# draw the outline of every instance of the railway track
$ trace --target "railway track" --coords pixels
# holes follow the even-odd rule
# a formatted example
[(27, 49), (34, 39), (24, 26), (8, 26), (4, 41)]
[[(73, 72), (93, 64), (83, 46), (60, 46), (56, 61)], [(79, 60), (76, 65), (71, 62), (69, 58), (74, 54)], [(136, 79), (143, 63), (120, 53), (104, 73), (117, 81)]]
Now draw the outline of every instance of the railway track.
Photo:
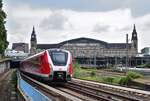
[(73, 78), (72, 82), (68, 82), (68, 85), (67, 83), (66, 87), (70, 87), (70, 89), (76, 89), (76, 87), (79, 91), (86, 90), (88, 92), (90, 92), (98, 96), (105, 96), (103, 97), (108, 98), (114, 101), (149, 101), (150, 99), (150, 92), (146, 91), (139, 90), (130, 88), (123, 87), (110, 85), (99, 83), (82, 80), (74, 79)]
[(109, 101), (142, 101), (135, 98), (127, 96), (125, 96), (121, 94), (116, 93), (111, 91), (106, 91), (102, 89), (95, 87), (87, 85), (77, 83), (71, 82), (69, 82), (66, 84), (65, 85), (66, 88), (74, 90), (78, 92), (87, 96), (91, 97), (96, 100), (100, 100), (104, 101), (102, 100)]
[[(150, 95), (143, 93), (136, 93), (132, 91), (128, 91), (123, 89), (116, 88), (97, 84), (95, 84), (88, 82), (80, 80), (74, 79), (70, 82), (66, 83), (62, 85), (57, 86), (44, 84), (30, 78), (25, 75), (22, 75), (24, 79), (33, 85), (45, 94), (49, 94), (55, 98), (53, 99), (57, 99), (56, 101), (149, 101), (150, 97)], [(59, 97), (60, 100), (58, 100)]]
[[(84, 95), (86, 94), (81, 95), (81, 92), (79, 95), (79, 91), (75, 90), (77, 91), (74, 91), (70, 92), (68, 88), (66, 92), (66, 90), (63, 89), (65, 89), (65, 85), (69, 83), (64, 84), (52, 85), (42, 84), (44, 83), (38, 82), (38, 81), (31, 78), (23, 74), (21, 74), (22, 78), (30, 84), (35, 87), (40, 91), (41, 91), (48, 96), (53, 97), (52, 99), (55, 99), (53, 100), (58, 99), (55, 101), (97, 101), (95, 98), (90, 98), (92, 97), (90, 93), (87, 95), (88, 94)], [(107, 101), (111, 101), (110, 99), (103, 97), (97, 97), (99, 98), (98, 101)]]
[[(82, 88), (71, 85), (65, 84), (65, 86), (61, 87), (54, 87), (59, 90), (70, 94), (74, 96), (83, 100), (84, 101), (112, 101), (112, 100), (104, 96), (100, 96), (96, 94), (91, 91), (84, 88), (80, 89)], [(66, 87), (67, 86), (69, 87)]]
[(38, 90), (40, 91), (48, 97), (53, 101), (82, 101), (82, 100), (73, 96), (63, 92), (54, 88), (55, 87), (50, 87), (49, 85), (42, 83), (32, 78), (28, 77), (28, 76), (21, 73), (21, 76), (23, 80), (24, 80), (34, 87)]

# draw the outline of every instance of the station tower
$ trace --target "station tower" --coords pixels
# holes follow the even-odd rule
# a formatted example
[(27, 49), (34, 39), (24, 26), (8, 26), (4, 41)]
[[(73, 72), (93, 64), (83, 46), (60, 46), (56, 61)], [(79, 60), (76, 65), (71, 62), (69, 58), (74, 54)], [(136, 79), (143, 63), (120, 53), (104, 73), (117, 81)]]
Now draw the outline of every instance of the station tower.
[(138, 39), (135, 25), (134, 23), (133, 33), (132, 31), (132, 36), (131, 40), (132, 48), (136, 53), (137, 55), (138, 51)]
[(35, 29), (33, 25), (33, 29), (31, 34), (30, 45), (30, 54), (35, 54), (36, 52), (37, 44), (37, 40), (35, 32)]

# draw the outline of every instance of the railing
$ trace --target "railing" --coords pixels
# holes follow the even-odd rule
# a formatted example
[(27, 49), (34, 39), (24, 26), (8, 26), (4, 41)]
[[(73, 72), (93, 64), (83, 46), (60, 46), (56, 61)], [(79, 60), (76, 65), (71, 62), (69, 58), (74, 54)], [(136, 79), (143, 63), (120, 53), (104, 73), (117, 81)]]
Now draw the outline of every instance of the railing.
[(46, 96), (33, 87), (24, 80), (22, 79), (19, 73), (19, 71), (17, 75), (18, 77), (18, 86), (17, 87), (22, 96), (24, 97), (25, 101), (53, 101), (50, 99)]

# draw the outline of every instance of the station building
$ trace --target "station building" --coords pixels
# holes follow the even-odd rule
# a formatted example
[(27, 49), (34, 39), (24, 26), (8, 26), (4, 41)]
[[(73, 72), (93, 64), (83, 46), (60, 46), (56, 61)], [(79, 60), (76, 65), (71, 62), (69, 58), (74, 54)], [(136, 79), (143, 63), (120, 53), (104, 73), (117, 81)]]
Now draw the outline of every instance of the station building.
[(122, 63), (120, 64), (125, 64), (126, 58), (129, 57), (129, 58), (136, 57), (136, 56), (138, 52), (138, 38), (135, 25), (134, 26), (131, 39), (131, 43), (110, 43), (103, 41), (100, 40), (83, 37), (69, 40), (64, 41), (59, 43), (53, 44), (37, 44), (36, 33), (35, 35), (35, 31), (34, 27), (31, 36), (31, 47), (30, 52), (35, 52), (35, 48), (37, 52), (45, 49), (56, 48), (64, 49), (68, 50), (72, 53), (73, 59), (77, 61), (82, 64), (97, 65), (97, 66), (107, 64), (117, 64)]

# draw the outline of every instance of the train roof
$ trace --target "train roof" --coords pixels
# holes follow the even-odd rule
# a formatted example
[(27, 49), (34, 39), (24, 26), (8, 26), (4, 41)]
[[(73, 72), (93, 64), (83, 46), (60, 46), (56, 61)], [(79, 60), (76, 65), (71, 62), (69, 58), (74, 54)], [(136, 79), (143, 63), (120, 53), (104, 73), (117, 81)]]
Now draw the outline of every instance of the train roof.
[(54, 48), (52, 49), (46, 49), (49, 51), (56, 51), (54, 50), (58, 51), (61, 51), (70, 52), (67, 50)]
[(22, 61), (25, 61), (34, 57), (44, 54), (45, 51), (56, 51), (54, 50), (59, 51), (64, 51), (68, 53), (70, 51), (62, 49), (52, 48), (54, 49), (47, 49), (43, 51), (33, 55), (28, 57)]

